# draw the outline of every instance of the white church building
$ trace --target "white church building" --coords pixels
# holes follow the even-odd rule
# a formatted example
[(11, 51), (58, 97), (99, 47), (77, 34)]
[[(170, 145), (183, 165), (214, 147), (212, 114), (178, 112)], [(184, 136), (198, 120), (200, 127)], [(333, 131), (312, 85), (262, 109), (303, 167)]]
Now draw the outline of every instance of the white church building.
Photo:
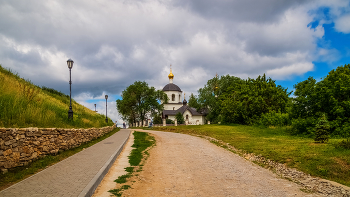
[(182, 102), (182, 92), (180, 88), (175, 84), (174, 85), (173, 80), (174, 76), (170, 67), (170, 73), (168, 76), (169, 80), (169, 84), (165, 85), (162, 91), (166, 93), (168, 97), (168, 103), (164, 105), (164, 109), (162, 113), (162, 118), (165, 119), (170, 119), (174, 121), (175, 119), (175, 115), (180, 112), (183, 116), (185, 120), (186, 124), (195, 125), (200, 125), (205, 124), (205, 118), (206, 114), (202, 112), (197, 112), (197, 110), (187, 105), (187, 100), (184, 98)]

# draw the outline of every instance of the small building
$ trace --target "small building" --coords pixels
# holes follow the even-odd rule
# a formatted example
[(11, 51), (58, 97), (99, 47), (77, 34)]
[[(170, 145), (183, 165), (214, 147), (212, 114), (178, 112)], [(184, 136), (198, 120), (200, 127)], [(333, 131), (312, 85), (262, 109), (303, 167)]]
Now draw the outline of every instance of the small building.
[(180, 112), (188, 123), (189, 124), (196, 125), (200, 125), (205, 124), (205, 119), (206, 113), (202, 112), (198, 112), (196, 109), (191, 107), (187, 105), (187, 102), (185, 98), (184, 98), (182, 102), (182, 92), (180, 88), (175, 84), (174, 85), (173, 80), (174, 76), (171, 69), (170, 67), (170, 73), (168, 76), (169, 80), (169, 84), (165, 85), (163, 89), (163, 93), (164, 91), (167, 95), (169, 100), (167, 104), (164, 104), (164, 109), (162, 113), (162, 117), (166, 119), (170, 119), (174, 121), (175, 119), (175, 115)]

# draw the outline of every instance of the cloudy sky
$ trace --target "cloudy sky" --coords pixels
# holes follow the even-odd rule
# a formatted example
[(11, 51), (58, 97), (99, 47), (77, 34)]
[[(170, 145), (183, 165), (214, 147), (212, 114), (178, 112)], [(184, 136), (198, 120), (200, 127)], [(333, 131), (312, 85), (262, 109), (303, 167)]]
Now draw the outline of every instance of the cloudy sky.
[(216, 74), (223, 75), (229, 74), (243, 78), (254, 78), (265, 73), (283, 87), (293, 90), (293, 85), (312, 76), (318, 80), (330, 71), (338, 66), (350, 63), (350, 0), (212, 0), (64, 0), (57, 1), (22, 0), (0, 0), (0, 65), (19, 73), (24, 79), (30, 79), (34, 84), (50, 87), (69, 94), (69, 72), (66, 62), (70, 57), (75, 62), (72, 71), (72, 93), (75, 100), (93, 110), (96, 102), (98, 112), (105, 113), (105, 94), (109, 95), (109, 117), (120, 122), (115, 106), (115, 100), (120, 98), (121, 91), (137, 80), (146, 82), (150, 85), (160, 89), (168, 83), (169, 65), (173, 65), (174, 82), (186, 93), (195, 92)]

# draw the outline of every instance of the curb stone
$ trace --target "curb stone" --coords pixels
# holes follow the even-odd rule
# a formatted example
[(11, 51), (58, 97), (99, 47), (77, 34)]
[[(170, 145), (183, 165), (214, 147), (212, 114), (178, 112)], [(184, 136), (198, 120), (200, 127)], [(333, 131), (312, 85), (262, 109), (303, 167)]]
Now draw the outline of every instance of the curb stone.
[(123, 149), (131, 134), (131, 131), (128, 137), (127, 137), (123, 143), (113, 154), (99, 171), (95, 176), (83, 190), (79, 195), (78, 197), (91, 197), (94, 193), (96, 189), (99, 185), (103, 179), (105, 175), (106, 175), (116, 159), (119, 155)]

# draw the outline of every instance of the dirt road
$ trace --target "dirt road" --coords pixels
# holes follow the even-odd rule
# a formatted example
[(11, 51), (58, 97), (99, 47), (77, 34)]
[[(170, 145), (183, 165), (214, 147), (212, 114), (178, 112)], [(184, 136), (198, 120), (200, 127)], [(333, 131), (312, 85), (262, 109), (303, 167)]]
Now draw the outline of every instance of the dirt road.
[(150, 156), (145, 165), (142, 172), (135, 176), (132, 188), (123, 192), (123, 196), (212, 196), (296, 196), (317, 196), (319, 195), (302, 192), (297, 184), (278, 177), (270, 171), (248, 161), (235, 154), (217, 146), (201, 138), (182, 134), (166, 132), (152, 131), (146, 131), (155, 136), (157, 144), (150, 152)]

